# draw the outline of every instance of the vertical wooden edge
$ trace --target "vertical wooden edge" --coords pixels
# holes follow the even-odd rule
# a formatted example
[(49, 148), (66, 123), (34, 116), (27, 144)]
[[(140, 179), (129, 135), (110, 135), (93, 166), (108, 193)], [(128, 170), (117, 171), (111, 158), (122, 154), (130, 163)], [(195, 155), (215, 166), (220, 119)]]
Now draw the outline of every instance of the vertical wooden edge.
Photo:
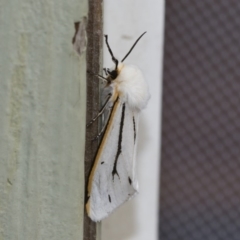
[[(102, 7), (102, 0), (98, 1), (90, 0), (88, 1), (89, 7), (88, 17), (87, 34), (88, 38), (87, 55), (87, 69), (94, 73), (98, 73), (102, 67), (102, 46), (103, 30)], [(90, 172), (98, 146), (98, 141), (91, 141), (98, 134), (98, 125), (99, 124), (95, 123), (87, 129), (86, 134), (85, 157), (85, 183), (87, 187), (87, 185)], [(94, 77), (90, 74), (87, 74), (87, 113), (86, 111), (87, 123), (96, 115), (99, 110), (99, 81)], [(86, 211), (85, 204), (84, 206), (84, 240), (95, 240), (97, 236), (96, 224), (87, 216)], [(87, 192), (85, 187), (85, 201)]]

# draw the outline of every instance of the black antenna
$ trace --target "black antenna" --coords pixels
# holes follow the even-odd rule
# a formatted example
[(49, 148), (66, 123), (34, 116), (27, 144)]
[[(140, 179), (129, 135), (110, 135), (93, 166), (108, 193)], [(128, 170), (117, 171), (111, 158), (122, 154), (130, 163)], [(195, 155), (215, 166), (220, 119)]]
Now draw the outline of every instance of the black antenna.
[(109, 52), (111, 56), (113, 61), (116, 65), (115, 69), (117, 70), (118, 62), (118, 61), (114, 56), (110, 47), (108, 43), (108, 35), (104, 35), (106, 44)]
[(146, 32), (144, 32), (135, 42), (129, 51), (126, 55), (121, 61), (122, 62), (126, 59), (133, 49), (137, 43), (142, 37)]

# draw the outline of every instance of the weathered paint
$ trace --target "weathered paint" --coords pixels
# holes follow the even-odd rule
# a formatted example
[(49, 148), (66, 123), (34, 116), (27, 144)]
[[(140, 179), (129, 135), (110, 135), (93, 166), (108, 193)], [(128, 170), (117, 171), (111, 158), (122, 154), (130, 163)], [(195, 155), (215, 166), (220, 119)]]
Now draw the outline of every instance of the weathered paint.
[(75, 51), (72, 44), (72, 39), (75, 32), (74, 23), (84, 18), (88, 12), (88, 0), (82, 0), (47, 0), (36, 1), (26, 0), (0, 1), (0, 79), (0, 153), (0, 240), (37, 240), (44, 239), (68, 240), (83, 239), (84, 174), (85, 121), (86, 115), (86, 50), (82, 51), (80, 57)]

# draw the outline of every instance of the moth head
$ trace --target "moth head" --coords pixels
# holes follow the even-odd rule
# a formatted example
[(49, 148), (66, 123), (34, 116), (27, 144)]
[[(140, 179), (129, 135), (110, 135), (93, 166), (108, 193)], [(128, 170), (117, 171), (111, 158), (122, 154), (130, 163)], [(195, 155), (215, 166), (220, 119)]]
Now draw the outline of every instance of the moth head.
[(146, 32), (140, 35), (140, 36), (135, 42), (123, 59), (122, 59), (120, 63), (119, 62), (114, 56), (112, 51), (109, 45), (108, 40), (108, 35), (104, 35), (106, 44), (109, 52), (112, 58), (112, 60), (115, 64), (115, 66), (112, 70), (104, 68), (105, 73), (107, 76), (109, 82), (110, 82), (116, 79), (119, 74), (121, 69), (122, 69), (122, 64), (125, 59), (126, 59), (133, 49), (137, 43), (142, 37)]
[(111, 79), (111, 80), (115, 80), (117, 77), (119, 73), (118, 74), (118, 69), (115, 69), (111, 71), (109, 69), (107, 72), (108, 74)]

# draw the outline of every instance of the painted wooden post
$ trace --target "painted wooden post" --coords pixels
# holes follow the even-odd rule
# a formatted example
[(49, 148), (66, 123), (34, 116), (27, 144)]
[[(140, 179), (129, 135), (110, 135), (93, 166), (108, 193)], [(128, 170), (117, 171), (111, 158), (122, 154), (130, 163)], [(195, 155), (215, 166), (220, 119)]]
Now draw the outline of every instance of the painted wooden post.
[[(103, 26), (102, 15), (102, 0), (89, 0), (89, 5), (88, 24), (87, 31), (88, 37), (87, 60), (87, 67), (91, 72), (96, 73), (102, 73), (102, 44), (103, 34), (102, 30)], [(87, 81), (87, 119), (88, 123), (93, 117), (95, 117), (100, 108), (99, 103), (99, 80), (91, 74), (88, 74)], [(87, 183), (88, 179), (94, 160), (98, 145), (98, 141), (91, 141), (98, 133), (98, 124), (96, 123), (87, 129), (86, 140), (85, 165), (85, 182)], [(92, 222), (85, 212), (84, 223), (84, 240), (91, 240), (100, 239), (100, 224), (96, 224)]]
[[(9, 1), (0, 0), (0, 132), (0, 240), (62, 240), (83, 239), (84, 183), (84, 170), (86, 107), (86, 42), (81, 43), (82, 50), (80, 55), (73, 49), (72, 40), (75, 33), (74, 23), (88, 16), (88, 0), (45, 0), (35, 1), (25, 0), (19, 1), (15, 0)], [(85, 38), (83, 29), (82, 39)]]

